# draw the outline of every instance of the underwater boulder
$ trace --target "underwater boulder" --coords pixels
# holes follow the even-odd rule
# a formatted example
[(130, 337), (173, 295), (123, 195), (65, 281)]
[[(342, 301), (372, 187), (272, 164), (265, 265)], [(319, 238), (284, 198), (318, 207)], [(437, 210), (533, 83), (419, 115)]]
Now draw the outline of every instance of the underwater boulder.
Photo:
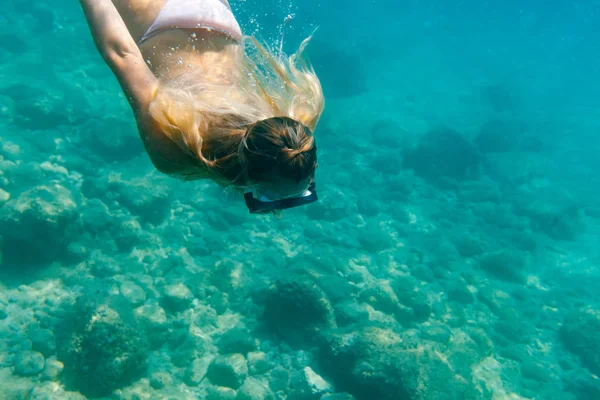
[(21, 36), (11, 33), (7, 33), (3, 34), (0, 34), (0, 49), (4, 50), (4, 52), (12, 55), (17, 54), (21, 54), (27, 52), (28, 46), (26, 42), (22, 40)]
[(476, 179), (481, 176), (482, 159), (477, 149), (458, 132), (446, 127), (441, 127), (431, 130), (422, 137), (416, 147), (404, 151), (403, 166), (412, 170), (422, 178), (435, 184), (447, 184), (449, 180), (457, 182)]
[(251, 331), (243, 326), (239, 326), (225, 332), (219, 339), (218, 344), (219, 351), (221, 354), (234, 353), (238, 353), (246, 355), (258, 349), (258, 343)]
[(324, 328), (332, 328), (336, 326), (333, 309), (326, 295), (321, 288), (314, 283), (306, 279), (302, 280), (289, 280), (278, 280), (266, 296), (264, 311), (262, 318), (266, 327), (274, 332), (284, 339), (292, 343), (297, 344), (314, 339), (314, 334)]
[(593, 374), (600, 375), (600, 310), (589, 307), (571, 311), (565, 319), (560, 331), (560, 339), (568, 350), (572, 353), (580, 357), (582, 364), (590, 370)]
[(433, 348), (407, 336), (402, 337), (390, 329), (375, 327), (367, 327), (362, 330), (344, 334), (332, 334), (321, 343), (319, 355), (319, 364), (324, 368), (325, 378), (330, 379), (337, 389), (347, 391), (359, 400), (405, 400), (434, 398), (442, 392), (447, 399), (477, 399), (473, 389), (469, 387), (464, 378), (456, 375), (447, 360), (438, 353)]
[[(9, 86), (0, 88), (0, 95), (8, 96), (14, 100), (15, 108), (14, 124), (18, 127), (23, 129), (38, 130), (54, 130), (66, 125), (72, 125), (81, 120), (83, 116), (77, 113), (87, 114), (82, 109), (80, 102), (76, 108), (78, 113), (74, 112), (73, 107), (67, 107), (65, 103), (72, 103), (68, 105), (74, 105), (75, 101), (81, 100), (81, 96), (69, 102), (68, 94), (57, 90), (50, 90), (46, 87), (38, 87), (31, 85), (17, 83)], [(47, 78), (57, 80), (53, 73), (52, 76)]]
[(140, 155), (144, 150), (143, 146), (136, 132), (135, 124), (128, 119), (122, 120), (109, 116), (104, 116), (100, 118), (91, 119), (83, 123), (81, 129), (81, 147), (87, 149), (93, 149), (92, 154), (99, 157), (105, 162), (119, 162), (128, 161)]
[(273, 394), (271, 394), (269, 388), (262, 382), (258, 379), (250, 377), (245, 380), (243, 385), (239, 389), (237, 395), (236, 400), (274, 400), (275, 398)]
[(212, 383), (220, 386), (234, 389), (238, 389), (244, 382), (248, 375), (248, 366), (245, 357), (241, 354), (231, 354), (226, 356), (218, 355), (212, 362), (208, 368), (207, 376)]
[(547, 236), (552, 239), (562, 241), (575, 241), (586, 229), (582, 209), (575, 205), (564, 207), (552, 207), (546, 204), (537, 204), (527, 209), (524, 213), (532, 222), (533, 227)]
[(54, 184), (46, 186), (39, 186), (22, 193), (18, 198), (10, 200), (0, 209), (0, 230), (2, 261), (3, 269), (13, 269), (19, 266), (31, 266), (49, 263), (58, 259), (65, 255), (70, 241), (77, 237), (80, 228), (78, 212), (78, 207), (70, 190), (58, 184)]
[(77, 390), (89, 398), (110, 396), (114, 390), (125, 387), (134, 382), (145, 374), (146, 370), (148, 353), (148, 346), (142, 332), (132, 323), (123, 319), (117, 311), (104, 304), (97, 305), (80, 298), (76, 304), (71, 317), (66, 319), (61, 326), (57, 335), (58, 358), (64, 363), (62, 381), (71, 390)]
[(92, 189), (89, 197), (97, 196), (108, 201), (112, 201), (116, 200), (141, 220), (156, 225), (162, 223), (169, 213), (173, 192), (171, 184), (166, 177), (157, 177), (153, 172), (145, 176), (139, 176), (125, 177), (118, 174), (111, 174), (108, 178), (108, 182), (100, 187)]
[(524, 253), (514, 250), (506, 250), (486, 253), (480, 258), (479, 263), (481, 269), (493, 276), (502, 280), (518, 283), (525, 284), (527, 277), (527, 259)]

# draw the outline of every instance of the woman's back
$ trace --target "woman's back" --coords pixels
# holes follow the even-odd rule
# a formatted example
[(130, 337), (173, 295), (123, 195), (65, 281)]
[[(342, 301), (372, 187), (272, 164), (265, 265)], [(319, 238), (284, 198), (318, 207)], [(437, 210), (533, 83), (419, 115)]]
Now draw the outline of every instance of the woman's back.
[[(170, 29), (156, 29), (157, 18), (167, 19), (161, 13), (169, 2), (174, 5), (184, 0), (169, 0), (165, 1), (147, 0), (112, 0), (138, 45), (144, 60), (159, 81), (161, 86), (186, 90), (190, 92), (203, 86), (214, 86), (226, 88), (229, 97), (241, 97), (242, 93), (235, 93), (243, 58), (243, 47), (237, 40), (238, 34), (227, 35), (218, 30), (202, 28)], [(196, 158), (186, 153), (178, 146), (162, 141), (156, 147), (149, 143), (149, 153), (156, 167), (163, 172), (186, 179), (198, 179), (208, 177), (207, 172), (201, 166)], [(139, 117), (147, 120), (138, 121), (141, 129), (148, 130), (159, 129), (146, 114)], [(224, 92), (215, 90), (196, 94), (203, 96), (203, 100), (211, 103), (210, 95)], [(210, 0), (219, 4), (221, 0)], [(159, 136), (150, 134), (151, 139)]]

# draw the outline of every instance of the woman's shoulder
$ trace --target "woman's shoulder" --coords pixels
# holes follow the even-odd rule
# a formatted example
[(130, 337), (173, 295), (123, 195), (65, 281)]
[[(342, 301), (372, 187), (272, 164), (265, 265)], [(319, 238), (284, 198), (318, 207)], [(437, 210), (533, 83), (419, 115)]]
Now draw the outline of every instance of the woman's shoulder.
[(206, 169), (197, 158), (183, 149), (162, 132), (159, 126), (154, 122), (150, 116), (146, 115), (142, 117), (138, 117), (138, 127), (139, 133), (149, 157), (156, 169), (163, 173), (179, 178), (184, 177), (188, 177), (182, 180), (192, 180), (189, 177), (194, 176), (199, 176), (192, 179), (202, 179), (206, 174)]

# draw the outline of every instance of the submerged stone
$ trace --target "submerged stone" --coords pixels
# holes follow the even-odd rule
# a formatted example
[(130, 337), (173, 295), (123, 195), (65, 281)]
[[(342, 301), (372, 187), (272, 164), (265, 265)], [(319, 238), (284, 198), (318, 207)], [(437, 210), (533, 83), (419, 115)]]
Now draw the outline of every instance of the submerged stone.
[(207, 373), (209, 367), (213, 361), (213, 357), (203, 357), (201, 358), (197, 358), (193, 360), (186, 370), (184, 376), (184, 382), (189, 386), (196, 386), (203, 380)]
[(76, 237), (79, 230), (77, 205), (70, 190), (56, 183), (45, 186), (39, 186), (23, 193), (17, 198), (5, 204), (0, 210), (0, 235), (2, 239), (0, 246), (4, 265), (13, 267), (45, 264), (56, 260), (65, 254), (70, 240)]
[(211, 382), (217, 385), (236, 389), (240, 387), (248, 375), (248, 368), (246, 360), (242, 354), (234, 354), (226, 356), (217, 356), (210, 365), (207, 375)]
[(17, 375), (26, 376), (31, 376), (36, 375), (42, 371), (44, 367), (45, 360), (43, 354), (39, 352), (31, 351), (23, 351), (17, 354), (16, 353), (13, 363), (14, 368)]
[(447, 127), (441, 127), (430, 131), (423, 136), (416, 147), (406, 151), (404, 155), (403, 166), (411, 169), (424, 179), (436, 184), (445, 184), (444, 178), (459, 182), (471, 179), (477, 179), (481, 173), (482, 160), (478, 150), (459, 133)]
[(150, 378), (150, 384), (152, 388), (159, 390), (165, 387), (170, 385), (172, 383), (172, 379), (171, 375), (167, 372), (162, 371), (160, 372), (153, 372)]
[(236, 390), (232, 389), (228, 387), (217, 386), (215, 387), (210, 387), (207, 392), (207, 400), (236, 400), (237, 394)]
[(239, 389), (237, 395), (236, 400), (273, 400), (274, 398), (271, 394), (269, 389), (267, 385), (255, 378), (250, 377), (245, 380), (243, 385)]
[(249, 373), (252, 375), (257, 375), (264, 374), (272, 368), (271, 363), (266, 353), (262, 352), (249, 352), (247, 356), (248, 363), (249, 369)]
[(109, 396), (114, 390), (127, 386), (145, 374), (147, 364), (148, 348), (145, 338), (138, 328), (130, 323), (126, 323), (115, 310), (105, 305), (95, 306), (78, 301), (75, 308), (74, 314), (70, 319), (66, 319), (62, 328), (63, 332), (59, 339), (59, 359), (65, 364), (65, 370), (62, 375), (63, 381), (68, 387), (79, 391), (87, 397), (96, 397)]
[(308, 280), (290, 280), (279, 280), (269, 292), (265, 301), (263, 320), (269, 328), (281, 335), (284, 339), (295, 344), (308, 340), (314, 340), (316, 331), (336, 326), (333, 310), (325, 293), (314, 283)]
[(573, 310), (567, 316), (560, 330), (560, 339), (568, 350), (580, 357), (583, 364), (594, 374), (600, 375), (600, 310), (589, 307), (583, 309)]
[(521, 252), (508, 250), (504, 250), (485, 254), (481, 258), (479, 262), (480, 267), (485, 271), (500, 279), (523, 284), (526, 282), (526, 258)]
[(293, 374), (291, 378), (291, 386), (292, 390), (290, 396), (294, 399), (312, 399), (317, 398), (326, 393), (334, 391), (332, 385), (326, 381), (318, 374), (309, 367), (308, 366)]
[(62, 372), (64, 368), (64, 364), (54, 358), (46, 360), (45, 366), (42, 375), (43, 379), (53, 381), (57, 380), (59, 376)]
[(189, 308), (193, 301), (194, 297), (192, 293), (188, 287), (181, 283), (166, 286), (163, 291), (163, 297), (162, 301), (163, 305), (166, 309), (171, 311), (176, 312), (182, 311)]

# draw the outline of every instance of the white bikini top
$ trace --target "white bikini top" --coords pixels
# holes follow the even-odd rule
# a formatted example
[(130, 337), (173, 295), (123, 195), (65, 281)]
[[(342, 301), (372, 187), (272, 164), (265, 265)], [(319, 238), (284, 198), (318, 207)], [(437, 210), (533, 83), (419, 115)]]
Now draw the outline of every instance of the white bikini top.
[(241, 43), (242, 39), (242, 31), (229, 6), (221, 0), (167, 0), (154, 21), (138, 43), (140, 44), (157, 33), (172, 29), (196, 29), (201, 28), (220, 32)]

